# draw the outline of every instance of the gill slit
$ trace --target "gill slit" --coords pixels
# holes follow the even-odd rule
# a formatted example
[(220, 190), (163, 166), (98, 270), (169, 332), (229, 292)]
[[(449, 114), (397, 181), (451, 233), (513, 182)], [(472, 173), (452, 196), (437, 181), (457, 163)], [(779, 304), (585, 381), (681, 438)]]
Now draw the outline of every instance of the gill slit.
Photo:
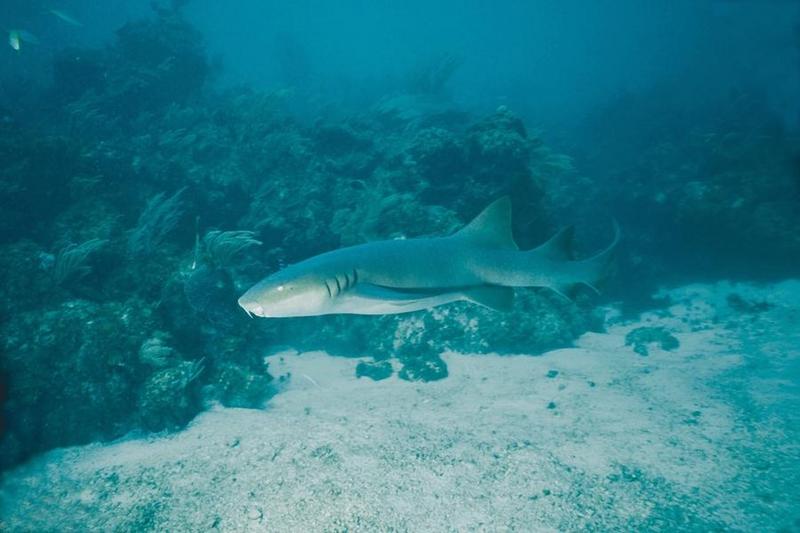
[(333, 297), (330, 286), (329, 285), (327, 281), (324, 282), (324, 283), (328, 293), (330, 299), (331, 298)]

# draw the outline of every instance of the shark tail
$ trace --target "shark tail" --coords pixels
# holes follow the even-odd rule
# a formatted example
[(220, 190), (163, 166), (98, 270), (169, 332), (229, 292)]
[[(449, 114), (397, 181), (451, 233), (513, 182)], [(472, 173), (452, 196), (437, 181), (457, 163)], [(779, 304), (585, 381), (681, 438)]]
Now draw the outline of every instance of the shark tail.
[[(617, 245), (621, 234), (619, 226), (614, 220), (614, 239), (604, 250), (587, 259), (575, 260), (572, 250), (574, 228), (570, 226), (563, 229), (539, 247), (526, 251), (520, 251), (512, 236), (511, 221), (511, 200), (506, 196), (495, 200), (468, 224), (450, 238), (462, 239), (474, 247), (495, 252), (496, 263), (482, 271), (483, 281), (489, 285), (507, 287), (548, 287), (569, 298), (578, 286), (585, 285), (597, 292), (605, 279), (612, 273)], [(508, 308), (507, 297), (500, 291), (489, 291), (483, 290), (464, 297), (493, 308)]]
[(598, 287), (601, 287), (614, 271), (616, 264), (618, 245), (621, 238), (621, 230), (617, 221), (613, 219), (613, 238), (611, 243), (602, 251), (590, 258), (577, 262), (577, 266), (581, 276), (580, 282), (599, 293)]
[(558, 279), (547, 285), (552, 289), (568, 298), (573, 297), (578, 286), (582, 285), (588, 287), (598, 294), (604, 282), (613, 272), (615, 263), (617, 247), (621, 237), (621, 231), (618, 223), (613, 221), (614, 236), (612, 241), (604, 250), (589, 258), (581, 260), (574, 260), (571, 247), (572, 243), (573, 228), (569, 227), (562, 230), (543, 245), (526, 253), (540, 257), (544, 255), (553, 260), (564, 261)]

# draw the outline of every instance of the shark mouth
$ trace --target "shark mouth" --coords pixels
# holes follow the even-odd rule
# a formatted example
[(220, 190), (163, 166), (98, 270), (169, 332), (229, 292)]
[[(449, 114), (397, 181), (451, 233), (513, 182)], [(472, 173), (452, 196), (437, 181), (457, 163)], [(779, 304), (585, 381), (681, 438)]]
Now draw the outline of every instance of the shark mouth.
[(246, 314), (252, 318), (259, 317), (266, 317), (267, 315), (265, 314), (262, 306), (254, 303), (243, 303), (239, 300), (239, 306), (244, 310)]

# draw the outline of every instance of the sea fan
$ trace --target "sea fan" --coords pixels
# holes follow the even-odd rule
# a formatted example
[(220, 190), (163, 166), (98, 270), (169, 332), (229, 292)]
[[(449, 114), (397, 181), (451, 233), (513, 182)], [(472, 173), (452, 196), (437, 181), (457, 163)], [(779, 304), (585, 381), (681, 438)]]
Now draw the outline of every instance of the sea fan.
[(234, 256), (241, 251), (251, 246), (260, 245), (263, 243), (254, 238), (255, 234), (251, 231), (238, 230), (230, 231), (219, 231), (216, 230), (207, 232), (204, 238), (205, 249), (211, 262), (218, 266), (226, 266)]
[(164, 367), (168, 365), (170, 361), (175, 358), (174, 350), (161, 339), (157, 337), (146, 339), (142, 344), (139, 351), (139, 358), (141, 362), (154, 367)]
[(54, 264), (53, 276), (57, 284), (61, 285), (67, 281), (85, 276), (92, 270), (86, 263), (89, 256), (94, 252), (105, 245), (108, 241), (104, 239), (91, 239), (79, 244), (71, 244), (64, 247), (56, 256)]
[(183, 213), (183, 208), (181, 197), (185, 189), (183, 188), (167, 198), (164, 193), (159, 193), (149, 199), (144, 210), (139, 217), (136, 227), (129, 232), (127, 249), (130, 255), (135, 256), (145, 255), (153, 251), (164, 239), (167, 234), (174, 229)]

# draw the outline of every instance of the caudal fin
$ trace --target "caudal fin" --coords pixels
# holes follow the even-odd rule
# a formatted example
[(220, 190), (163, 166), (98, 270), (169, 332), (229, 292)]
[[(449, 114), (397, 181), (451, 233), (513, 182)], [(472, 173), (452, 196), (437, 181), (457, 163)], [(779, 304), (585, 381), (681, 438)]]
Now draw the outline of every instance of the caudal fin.
[(558, 292), (569, 297), (574, 293), (577, 285), (585, 285), (599, 294), (599, 288), (611, 274), (614, 268), (617, 246), (621, 237), (620, 225), (614, 219), (613, 223), (614, 235), (612, 242), (602, 251), (586, 260), (570, 261), (564, 264), (564, 271), (566, 275), (552, 288)]
[[(537, 248), (521, 252), (513, 239), (511, 227), (511, 203), (509, 197), (502, 197), (491, 204), (466, 226), (448, 238), (459, 241), (486, 259), (486, 264), (481, 264), (476, 273), (488, 287), (548, 287), (569, 298), (577, 286), (585, 285), (597, 292), (600, 285), (610, 275), (614, 262), (614, 256), (621, 234), (619, 226), (614, 220), (614, 237), (611, 243), (601, 252), (587, 259), (575, 260), (572, 250), (573, 227), (566, 227)], [(497, 309), (506, 309), (510, 307), (509, 292), (490, 288), (480, 287), (463, 294), (463, 298)]]

